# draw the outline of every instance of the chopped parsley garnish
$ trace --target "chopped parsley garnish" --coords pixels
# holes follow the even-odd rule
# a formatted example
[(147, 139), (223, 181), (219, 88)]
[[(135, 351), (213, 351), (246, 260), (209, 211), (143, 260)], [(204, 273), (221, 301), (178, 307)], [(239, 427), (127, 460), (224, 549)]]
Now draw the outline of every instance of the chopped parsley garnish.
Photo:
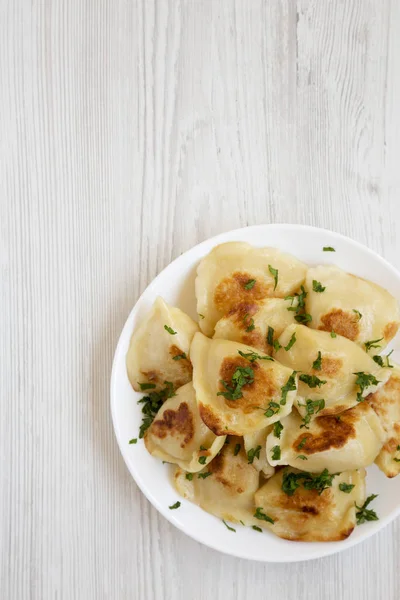
[[(247, 326), (245, 330), (246, 332), (250, 332), (254, 330), (255, 328), (254, 320), (247, 312), (243, 318), (243, 319), (244, 324)], [(248, 318), (248, 317), (250, 317), (249, 321)]]
[(199, 313), (198, 312), (198, 316), (202, 319), (206, 318), (205, 317), (203, 314)]
[(141, 391), (144, 391), (156, 388), (156, 385), (153, 383), (142, 383), (138, 382), (138, 383), (140, 387)]
[(303, 460), (308, 460), (308, 458), (304, 455), (299, 455), (295, 458)]
[(377, 343), (383, 340), (383, 337), (375, 340), (365, 342), (364, 345), (367, 352), (372, 348), (380, 348), (381, 346), (381, 345)]
[[(325, 407), (325, 400), (321, 399), (315, 400), (307, 399), (305, 407), (306, 407), (306, 414), (302, 421), (300, 428), (306, 427), (308, 430), (312, 415), (317, 414)], [(301, 406), (305, 406), (300, 404), (299, 404)]]
[(360, 319), (361, 321), (362, 315), (358, 310), (354, 309), (353, 308), (353, 312), (357, 315), (359, 321)]
[(337, 334), (333, 331), (332, 330), (330, 334), (332, 338), (336, 338), (337, 336)]
[(322, 356), (320, 351), (318, 351), (317, 359), (313, 362), (312, 367), (313, 370), (321, 370), (322, 366)]
[(192, 481), (193, 477), (193, 473), (186, 473), (186, 474), (185, 478), (190, 481)]
[(199, 473), (198, 476), (199, 479), (204, 479), (213, 474), (211, 473), (213, 472), (206, 472), (202, 473)]
[[(375, 355), (372, 357), (375, 362), (380, 366), (384, 368), (393, 368), (393, 365), (390, 364), (389, 358), (391, 354), (392, 354), (394, 350), (392, 350), (389, 354), (384, 357), (378, 355)], [(384, 358), (386, 359), (386, 365), (384, 362)]]
[(136, 444), (137, 442), (137, 438), (132, 438), (134, 439), (129, 440), (129, 444)]
[(234, 452), (234, 456), (237, 456), (240, 451), (241, 447), (241, 445), (242, 444), (238, 443), (235, 445)]
[(289, 351), (292, 348), (296, 341), (296, 333), (294, 332), (291, 337), (287, 345), (287, 346), (284, 347), (285, 351)]
[(198, 460), (199, 463), (203, 465), (206, 463), (207, 457), (208, 456), (200, 456)]
[(181, 506), (181, 502), (177, 501), (176, 503), (170, 506), (169, 505), (169, 509), (177, 509)]
[(220, 383), (224, 386), (225, 390), (224, 392), (218, 392), (217, 395), (221, 395), (230, 400), (235, 400), (239, 399), (243, 397), (242, 389), (244, 385), (254, 383), (254, 370), (250, 367), (243, 367), (237, 366), (233, 374), (231, 382), (229, 383), (223, 380), (220, 380)]
[(158, 392), (152, 391), (146, 396), (145, 396), (138, 401), (139, 404), (143, 404), (142, 411), (143, 416), (142, 419), (142, 423), (139, 430), (139, 438), (142, 439), (146, 431), (150, 426), (159, 410), (166, 399), (175, 396), (173, 385), (171, 382), (165, 381), (164, 380), (165, 388)]
[(272, 346), (274, 342), (273, 335), (274, 337), (274, 329), (270, 326), (268, 326), (267, 339), (267, 343)]
[(277, 421), (274, 425), (273, 430), (275, 438), (276, 437), (280, 439), (281, 435), (281, 433), (284, 428), (280, 421)]
[(282, 386), (281, 391), (281, 398), (280, 402), (281, 406), (286, 404), (287, 396), (290, 391), (294, 391), (297, 389), (296, 384), (295, 378), (297, 373), (298, 372), (294, 371), (293, 372), (289, 378), (284, 386)]
[[(303, 285), (301, 287), (301, 293), (296, 293), (292, 295), (287, 296), (283, 299), (287, 300), (291, 300), (291, 306), (287, 308), (288, 311), (292, 311), (297, 313), (302, 312), (305, 307), (305, 299), (308, 294), (305, 289)], [(295, 305), (292, 305), (295, 299), (297, 301)]]
[(359, 386), (360, 390), (357, 394), (357, 401), (360, 402), (364, 400), (363, 394), (366, 388), (374, 385), (374, 386), (380, 383), (372, 374), (368, 374), (363, 372), (357, 372), (352, 374), (357, 376), (355, 383), (356, 386)]
[(322, 284), (316, 280), (313, 280), (313, 291), (319, 293), (321, 293), (325, 291), (326, 287), (322, 286)]
[(244, 286), (245, 289), (248, 290), (252, 289), (254, 286), (256, 282), (256, 280), (254, 279), (249, 279), (245, 285)]
[(307, 441), (307, 437), (304, 437), (300, 442), (297, 447), (298, 450), (302, 449)]
[(305, 314), (298, 314), (294, 317), (297, 322), (302, 324), (307, 323), (312, 321), (312, 316), (309, 314), (307, 313), (303, 313)]
[[(395, 458), (395, 457), (392, 459), (396, 462), (400, 462), (400, 458)], [(400, 450), (400, 445), (397, 445), (397, 447), (396, 451), (399, 452)]]
[(207, 451), (208, 450), (205, 446), (201, 445), (200, 447), (200, 451)]
[(248, 463), (248, 464), (252, 464), (255, 458), (259, 459), (260, 455), (261, 447), (261, 445), (259, 445), (255, 448), (250, 449), (247, 453)]
[(242, 520), (238, 521), (244, 526), (245, 526), (245, 524)]
[(263, 520), (272, 524), (274, 524), (274, 520), (266, 514), (264, 513), (262, 508), (257, 506), (256, 511), (253, 516), (258, 519), (261, 520)]
[(187, 359), (187, 357), (185, 353), (184, 353), (177, 355), (173, 356), (173, 360), (176, 360)]
[(253, 362), (257, 360), (265, 360), (274, 361), (274, 360), (271, 356), (265, 355), (263, 356), (255, 352), (251, 352), (245, 353), (239, 350), (239, 352), (238, 350), (239, 355), (248, 360), (251, 362)]
[(274, 269), (271, 265), (268, 265), (269, 271), (274, 278), (275, 285), (274, 286), (274, 290), (275, 292), (278, 282), (278, 269)]
[(255, 525), (254, 526), (253, 524), (252, 529), (259, 532), (262, 532), (262, 529), (259, 527)]
[(322, 380), (317, 377), (318, 376), (312, 375), (303, 374), (299, 376), (299, 380), (308, 385), (308, 387), (313, 388), (320, 387), (326, 383), (326, 380)]
[(357, 521), (357, 525), (363, 524), (367, 521), (375, 521), (379, 519), (375, 511), (371, 509), (367, 509), (367, 507), (374, 499), (378, 497), (377, 493), (369, 496), (361, 507), (355, 505), (357, 510), (356, 515)]
[(225, 521), (226, 520), (222, 520), (222, 521), (226, 527), (229, 531), (236, 532), (236, 530), (232, 527), (229, 526)]
[(282, 347), (278, 340), (274, 340), (273, 345), (275, 352), (278, 352)]
[(343, 482), (339, 484), (339, 490), (345, 493), (350, 493), (353, 489), (355, 486), (355, 484), (347, 484)]
[(320, 495), (326, 489), (332, 486), (333, 479), (337, 474), (329, 474), (328, 470), (324, 469), (321, 474), (317, 474), (305, 472), (296, 473), (285, 470), (283, 474), (282, 485), (282, 491), (291, 497), (301, 485), (308, 490), (316, 489)]
[(336, 250), (332, 247), (326, 246), (328, 247), (323, 247), (323, 251), (326, 252), (335, 252)]
[(270, 401), (268, 406), (264, 414), (267, 418), (269, 418), (273, 416), (275, 414), (279, 413), (280, 409), (280, 405), (277, 403), (273, 401)]
[(281, 458), (281, 449), (279, 445), (275, 445), (272, 449), (271, 451), (272, 455), (272, 460), (280, 460)]
[(172, 335), (176, 335), (177, 333), (177, 331), (175, 331), (170, 327), (168, 325), (164, 325), (164, 329), (170, 334)]
[(341, 416), (339, 415), (335, 415), (335, 418), (337, 422), (340, 422), (341, 420)]

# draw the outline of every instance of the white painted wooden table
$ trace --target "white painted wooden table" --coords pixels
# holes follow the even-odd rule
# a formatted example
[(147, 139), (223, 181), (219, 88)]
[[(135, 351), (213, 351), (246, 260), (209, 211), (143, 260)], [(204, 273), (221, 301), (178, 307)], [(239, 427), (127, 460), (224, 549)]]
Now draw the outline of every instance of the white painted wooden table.
[(124, 321), (142, 290), (172, 258), (213, 234), (248, 224), (276, 222), (297, 222), (328, 227), (369, 245), (400, 268), (400, 143), (400, 0), (25, 0), (0, 0), (0, 266), (1, 284), (0, 307), (0, 599), (5, 600), (91, 599), (191, 600), (272, 598), (276, 600), (399, 600), (400, 520), (366, 543), (331, 558), (288, 566), (257, 564), (221, 555), (189, 539), (160, 517), (135, 486), (123, 462), (114, 439), (109, 410), (109, 378), (114, 349)]

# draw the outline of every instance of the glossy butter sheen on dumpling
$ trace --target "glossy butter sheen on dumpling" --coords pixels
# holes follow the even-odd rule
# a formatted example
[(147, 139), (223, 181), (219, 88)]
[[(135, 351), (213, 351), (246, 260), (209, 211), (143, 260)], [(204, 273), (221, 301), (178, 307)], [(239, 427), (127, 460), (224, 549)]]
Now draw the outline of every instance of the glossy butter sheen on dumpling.
[(182, 386), (192, 379), (192, 367), (189, 356), (189, 348), (192, 339), (199, 326), (185, 313), (179, 309), (168, 305), (162, 298), (158, 297), (149, 313), (132, 335), (126, 359), (127, 371), (132, 387), (137, 391), (141, 391), (140, 383), (155, 385), (154, 391), (159, 391), (165, 387), (165, 382), (171, 382), (175, 388)]
[(201, 317), (200, 328), (208, 336), (212, 335), (217, 321), (240, 303), (246, 303), (250, 304), (268, 297), (274, 297), (283, 298), (297, 290), (304, 281), (307, 267), (296, 258), (275, 248), (258, 248), (244, 242), (229, 242), (217, 246), (206, 256), (201, 260), (197, 272), (195, 287), (197, 302), (197, 311)]
[(267, 437), (273, 429), (273, 425), (271, 425), (255, 432), (244, 435), (243, 438), (244, 447), (247, 454), (253, 454), (253, 461), (252, 463), (255, 468), (262, 473), (265, 478), (269, 478), (274, 474), (275, 470), (269, 463), (267, 459), (266, 444)]
[(209, 430), (200, 417), (192, 381), (177, 390), (175, 396), (167, 399), (158, 412), (150, 427), (146, 432), (144, 440), (147, 449), (152, 455), (165, 461), (177, 464), (182, 468), (191, 472), (198, 472), (211, 461), (224, 444), (226, 436), (217, 437)]
[(268, 340), (268, 326), (273, 329), (273, 339), (277, 338), (283, 332), (286, 327), (295, 322), (295, 312), (287, 310), (291, 305), (290, 301), (277, 298), (269, 298), (256, 302), (243, 302), (232, 308), (227, 315), (221, 318), (217, 323), (215, 329), (214, 338), (225, 339), (238, 342), (249, 345), (265, 353), (272, 354), (273, 347)]
[(396, 477), (400, 472), (400, 367), (395, 364), (393, 369), (388, 369), (391, 373), (391, 377), (381, 389), (377, 392), (368, 396), (366, 400), (374, 410), (378, 416), (386, 432), (384, 444), (381, 451), (375, 461), (379, 468), (389, 477)]
[(279, 441), (272, 433), (267, 438), (267, 457), (272, 466), (289, 465), (316, 473), (321, 472), (326, 468), (330, 473), (334, 473), (361, 468), (372, 464), (380, 451), (385, 438), (385, 433), (379, 419), (373, 409), (365, 401), (360, 403), (355, 407), (342, 413), (338, 416), (327, 416), (317, 417), (308, 424), (308, 428), (304, 427), (304, 422), (295, 410), (280, 422), (283, 427)]
[[(309, 326), (313, 328), (328, 331), (333, 331), (355, 342), (365, 349), (365, 343), (370, 341), (377, 340), (381, 351), (397, 333), (400, 323), (399, 306), (397, 300), (385, 289), (371, 282), (348, 273), (335, 266), (325, 265), (309, 269), (307, 273), (305, 287), (308, 294), (306, 300), (306, 311), (313, 316)], [(318, 282), (322, 286), (312, 285), (314, 281)], [(325, 289), (319, 292), (314, 289)], [(374, 354), (377, 349), (372, 349)]]
[[(235, 437), (228, 437), (229, 443), (224, 445), (221, 451), (206, 468), (188, 479), (186, 474), (182, 469), (177, 468), (174, 475), (174, 484), (179, 494), (198, 505), (206, 511), (222, 519), (233, 522), (243, 521), (244, 524), (249, 525), (254, 523), (253, 515), (254, 511), (254, 495), (259, 485), (259, 472), (249, 463), (243, 448), (242, 439)], [(239, 453), (234, 449), (240, 444)]]
[[(275, 523), (260, 519), (259, 525), (268, 529), (276, 535), (284, 539), (296, 541), (315, 542), (338, 541), (346, 539), (354, 530), (356, 523), (356, 505), (361, 507), (365, 500), (365, 471), (347, 471), (336, 475), (332, 480), (332, 486), (325, 489), (321, 493), (316, 489), (306, 489), (301, 483), (304, 479), (298, 479), (299, 486), (289, 496), (282, 488), (291, 489), (283, 485), (285, 478), (293, 475), (301, 475), (297, 469), (282, 469), (264, 484), (255, 494), (255, 503), (257, 508)], [(340, 489), (341, 484), (346, 491)]]
[[(382, 368), (377, 364), (358, 346), (349, 340), (341, 336), (332, 337), (329, 333), (311, 329), (302, 325), (290, 325), (279, 338), (281, 349), (275, 353), (275, 358), (283, 364), (299, 372), (298, 397), (295, 401), (295, 405), (303, 417), (307, 413), (306, 400), (324, 400), (324, 407), (318, 415), (337, 414), (356, 405), (359, 392), (364, 397), (375, 391), (386, 382), (390, 375), (387, 369)], [(358, 377), (355, 373), (363, 373), (376, 379), (362, 379), (367, 383), (362, 389), (357, 383)], [(285, 350), (294, 334), (296, 340), (289, 350)], [(374, 384), (375, 380), (379, 383)]]
[[(297, 381), (293, 371), (283, 366), (266, 355), (251, 361), (252, 355), (260, 357), (255, 349), (235, 342), (217, 339), (211, 340), (198, 332), (194, 337), (191, 347), (191, 357), (193, 365), (193, 382), (201, 416), (206, 425), (217, 435), (231, 434), (236, 435), (244, 435), (266, 427), (289, 413), (296, 395)], [(242, 356), (240, 352), (247, 356)]]

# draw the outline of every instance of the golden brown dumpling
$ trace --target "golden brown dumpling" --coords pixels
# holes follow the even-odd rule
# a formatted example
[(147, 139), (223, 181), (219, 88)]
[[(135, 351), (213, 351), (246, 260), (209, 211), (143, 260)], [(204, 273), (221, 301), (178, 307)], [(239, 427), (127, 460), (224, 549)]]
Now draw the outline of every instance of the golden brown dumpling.
[(145, 435), (145, 445), (150, 454), (165, 461), (177, 464), (185, 470), (193, 472), (199, 471), (211, 461), (224, 444), (226, 436), (217, 437), (209, 430), (200, 417), (192, 381), (177, 390), (175, 396), (167, 399), (160, 409)]
[[(243, 521), (247, 526), (253, 522), (254, 504), (254, 495), (259, 485), (259, 473), (248, 461), (241, 439), (236, 437), (228, 437), (229, 443), (224, 445), (221, 451), (203, 471), (188, 478), (186, 473), (178, 467), (174, 475), (174, 484), (179, 494), (198, 505), (206, 511), (224, 520), (235, 522)], [(240, 451), (235, 453), (236, 445), (240, 445)]]
[(279, 441), (272, 433), (267, 437), (267, 457), (272, 466), (289, 465), (312, 472), (320, 472), (327, 468), (330, 473), (357, 469), (372, 464), (380, 451), (385, 437), (385, 433), (379, 419), (366, 401), (360, 403), (355, 407), (342, 413), (338, 416), (318, 416), (308, 423), (308, 428), (304, 427), (304, 422), (295, 410), (281, 421), (283, 428)]
[(201, 416), (206, 425), (217, 435), (231, 434), (236, 435), (244, 435), (266, 427), (289, 413), (296, 395), (297, 382), (292, 370), (283, 366), (266, 355), (262, 358), (256, 350), (235, 342), (217, 339), (211, 340), (199, 332), (194, 336), (191, 348), (191, 357), (193, 365), (193, 382)]
[[(338, 474), (331, 479), (332, 485), (322, 491), (315, 489), (306, 489), (303, 485), (310, 486), (317, 485), (314, 477), (290, 468), (281, 470), (265, 483), (255, 494), (255, 503), (260, 515), (264, 514), (271, 519), (273, 523), (260, 519), (259, 526), (267, 528), (278, 536), (287, 540), (315, 542), (344, 540), (351, 534), (356, 524), (356, 505), (361, 506), (365, 500), (365, 471), (348, 471)], [(292, 490), (292, 495), (288, 495), (284, 490), (290, 491), (298, 485), (296, 489)]]
[[(350, 274), (335, 266), (323, 265), (311, 268), (307, 272), (305, 287), (308, 294), (306, 300), (306, 310), (312, 317), (309, 327), (330, 332), (333, 331), (355, 342), (365, 350), (365, 343), (376, 340), (382, 350), (397, 333), (400, 323), (399, 307), (396, 299), (385, 289), (369, 281)], [(324, 291), (314, 291), (324, 287)], [(376, 355), (376, 349), (370, 349)]]
[(219, 319), (225, 315), (233, 308), (244, 302), (250, 304), (268, 297), (274, 297), (283, 298), (297, 290), (304, 281), (307, 266), (294, 257), (275, 248), (258, 248), (244, 242), (229, 242), (217, 246), (201, 261), (198, 268), (195, 286), (198, 312), (201, 316), (200, 325), (202, 332), (209, 336), (213, 334), (215, 325)]
[(277, 298), (270, 298), (253, 303), (245, 302), (241, 303), (231, 309), (228, 314), (220, 319), (215, 326), (214, 338), (225, 339), (238, 342), (249, 345), (259, 350), (264, 353), (272, 354), (273, 347), (268, 340), (268, 326), (273, 329), (273, 339), (279, 337), (286, 327), (295, 322), (294, 320), (295, 312), (287, 310), (291, 305), (289, 301)]
[(371, 406), (379, 417), (386, 432), (384, 444), (381, 451), (375, 461), (379, 468), (389, 477), (394, 477), (399, 474), (400, 470), (400, 367), (396, 364), (393, 369), (389, 369), (392, 373), (390, 378), (384, 386), (377, 392), (368, 396), (367, 401)]
[[(380, 388), (389, 377), (388, 369), (383, 369), (357, 345), (342, 336), (333, 337), (327, 332), (313, 330), (303, 325), (290, 325), (279, 338), (281, 349), (275, 354), (275, 358), (283, 364), (300, 373), (299, 377), (298, 396), (294, 403), (303, 417), (307, 413), (306, 400), (310, 399), (314, 401), (323, 399), (325, 405), (320, 411), (319, 415), (336, 414), (356, 405), (360, 395), (364, 397)], [(356, 381), (360, 381), (356, 373), (365, 373), (369, 378), (363, 377), (361, 381), (365, 383), (361, 387)], [(289, 350), (285, 350), (294, 334), (297, 339)]]
[[(158, 391), (165, 387), (165, 382), (171, 382), (174, 388), (180, 387), (192, 380), (192, 367), (189, 357), (189, 348), (192, 339), (199, 326), (187, 315), (179, 309), (168, 305), (162, 298), (158, 297), (148, 315), (134, 332), (131, 339), (126, 359), (127, 371), (132, 387), (137, 391), (143, 390), (140, 384), (149, 384), (154, 386), (153, 390)], [(148, 386), (143, 389), (150, 389)]]

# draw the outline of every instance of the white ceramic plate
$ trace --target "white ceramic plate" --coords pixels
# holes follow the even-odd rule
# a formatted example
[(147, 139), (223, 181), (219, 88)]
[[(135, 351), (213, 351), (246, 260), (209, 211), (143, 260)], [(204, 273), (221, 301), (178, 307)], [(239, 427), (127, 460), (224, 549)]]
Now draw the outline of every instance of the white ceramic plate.
[[(323, 557), (351, 547), (377, 532), (392, 520), (400, 513), (400, 477), (390, 480), (374, 465), (368, 468), (367, 493), (380, 493), (373, 506), (380, 518), (378, 522), (372, 522), (360, 525), (346, 541), (321, 543), (292, 542), (280, 539), (269, 532), (260, 533), (240, 525), (235, 525), (236, 533), (229, 531), (220, 520), (180, 497), (174, 489), (170, 480), (170, 466), (151, 456), (146, 450), (142, 439), (135, 445), (128, 445), (129, 439), (137, 437), (141, 420), (141, 410), (137, 402), (142, 396), (131, 388), (126, 371), (125, 358), (132, 332), (138, 325), (150, 308), (157, 295), (161, 295), (167, 302), (182, 309), (197, 321), (194, 282), (198, 263), (215, 245), (229, 241), (245, 241), (257, 246), (272, 246), (292, 254), (309, 265), (334, 264), (348, 271), (377, 283), (389, 290), (396, 298), (400, 300), (400, 275), (389, 263), (367, 248), (339, 234), (326, 230), (305, 226), (280, 224), (248, 227), (219, 235), (196, 246), (176, 259), (157, 276), (144, 292), (129, 315), (119, 340), (114, 360), (111, 382), (111, 405), (114, 428), (122, 455), (135, 481), (156, 509), (173, 524), (194, 539), (215, 549), (238, 557), (269, 562), (291, 562)], [(337, 252), (322, 252), (323, 246), (333, 246)], [(169, 509), (178, 499), (182, 506), (176, 510)], [(398, 345), (396, 339), (389, 349)]]

